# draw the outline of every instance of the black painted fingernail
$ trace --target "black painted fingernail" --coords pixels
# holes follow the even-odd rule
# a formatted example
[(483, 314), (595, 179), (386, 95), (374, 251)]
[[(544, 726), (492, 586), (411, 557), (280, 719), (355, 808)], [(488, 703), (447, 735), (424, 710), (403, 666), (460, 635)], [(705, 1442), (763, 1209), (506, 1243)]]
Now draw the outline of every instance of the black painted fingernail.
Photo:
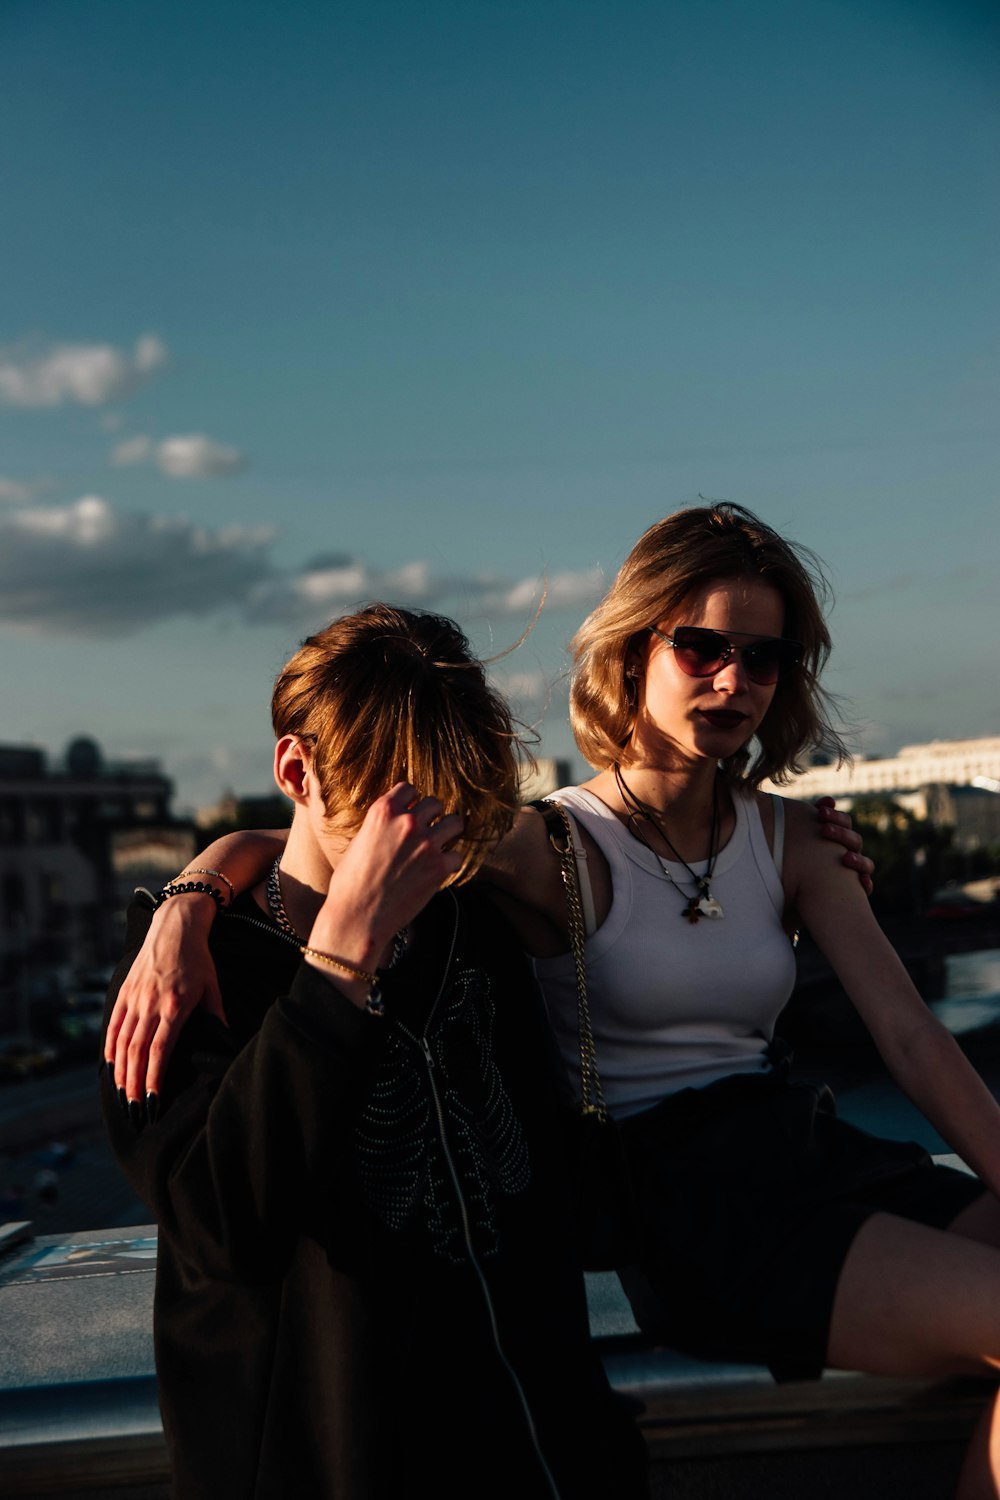
[(117, 1092), (120, 1107), (123, 1113), (127, 1115), (128, 1111), (128, 1101), (126, 1089), (123, 1087), (119, 1087)]
[(137, 1129), (141, 1127), (144, 1117), (144, 1112), (142, 1103), (138, 1100), (128, 1100), (128, 1117), (131, 1125)]
[(149, 1091), (146, 1096), (146, 1108), (147, 1118), (150, 1125), (154, 1124), (158, 1113), (158, 1094), (154, 1091)]

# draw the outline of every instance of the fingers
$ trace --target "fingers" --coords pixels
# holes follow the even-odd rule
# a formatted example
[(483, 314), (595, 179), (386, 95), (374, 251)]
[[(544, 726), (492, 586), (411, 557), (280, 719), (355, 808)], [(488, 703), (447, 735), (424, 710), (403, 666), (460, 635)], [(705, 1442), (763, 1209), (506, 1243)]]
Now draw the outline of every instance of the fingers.
[(126, 1049), (124, 1086), (127, 1100), (130, 1106), (138, 1106), (144, 1101), (146, 1093), (154, 1087), (149, 1075), (150, 1047), (158, 1028), (155, 1018), (146, 1016), (139, 1018), (133, 1030)]
[(147, 1079), (150, 1045), (157, 1028), (155, 1018), (145, 1013), (124, 986), (114, 1006), (105, 1041), (105, 1061), (113, 1083), (123, 1102), (143, 1100), (148, 1089)]
[[(113, 1039), (110, 1025), (105, 1047), (105, 1060), (110, 1084), (117, 1092), (120, 1105), (135, 1125), (154, 1120), (169, 1060), (184, 1024), (184, 1018), (175, 1007), (170, 1014), (153, 1010), (140, 1014), (119, 999), (114, 1012), (122, 1011)], [(215, 1003), (208, 1007), (224, 1021), (221, 1003), (216, 995)]]
[(874, 890), (873, 877), (875, 866), (873, 861), (862, 853), (847, 850), (842, 857), (841, 862), (844, 866), (856, 873), (865, 892), (870, 896)]
[(119, 992), (106, 1030), (104, 1047), (105, 1061), (113, 1082), (117, 1088), (115, 1077), (118, 1039), (127, 1018), (127, 1005), (123, 993)]
[[(863, 837), (847, 823), (835, 822), (824, 822), (819, 826), (822, 836), (841, 845), (848, 851), (857, 852), (863, 848)], [(844, 817), (840, 814), (835, 814), (837, 818)]]
[(826, 796), (817, 800), (814, 805), (820, 822), (820, 833), (828, 839), (841, 845), (845, 849), (841, 861), (845, 867), (854, 871), (867, 895), (871, 895), (874, 888), (872, 877), (875, 869), (874, 862), (862, 853), (864, 839), (852, 826), (850, 814), (837, 811), (833, 797)]
[(374, 804), (371, 811), (378, 816), (383, 808), (390, 819), (409, 816), (411, 829), (417, 834), (434, 833), (433, 843), (438, 847), (447, 851), (450, 844), (461, 835), (464, 825), (464, 818), (458, 813), (445, 813), (443, 803), (433, 795), (422, 796), (410, 782), (402, 782), (393, 787), (386, 795)]
[(135, 1070), (134, 1091), (131, 1071), (133, 1058), (131, 1047), (129, 1055), (129, 1081), (127, 1088), (129, 1099), (159, 1098), (169, 1060), (181, 1032), (184, 1023), (182, 1017), (174, 1016), (171, 1020), (161, 1018), (154, 1023), (151, 1031), (139, 1040), (135, 1048)]
[(837, 810), (833, 798), (828, 796), (817, 800), (814, 805), (820, 824), (820, 832), (826, 837), (852, 851), (860, 851), (863, 845), (863, 838), (853, 827), (850, 814)]

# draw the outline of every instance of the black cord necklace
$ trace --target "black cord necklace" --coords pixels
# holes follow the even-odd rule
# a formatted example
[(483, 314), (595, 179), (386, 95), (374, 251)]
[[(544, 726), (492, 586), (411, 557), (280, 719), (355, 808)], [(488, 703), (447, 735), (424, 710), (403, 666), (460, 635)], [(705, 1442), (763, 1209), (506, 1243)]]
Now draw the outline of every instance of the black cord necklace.
[(712, 896), (710, 885), (718, 857), (718, 841), (720, 821), (717, 782), (713, 780), (712, 819), (709, 857), (704, 875), (697, 875), (679, 853), (668, 836), (655, 811), (635, 795), (625, 782), (619, 763), (615, 762), (613, 767), (617, 787), (627, 814), (627, 828), (653, 855), (666, 879), (684, 896), (685, 894), (643, 833), (640, 823), (643, 819), (652, 825), (690, 877), (695, 887), (695, 893), (686, 899), (686, 904), (681, 914), (693, 925), (703, 917), (712, 920), (723, 919), (724, 911), (718, 900)]

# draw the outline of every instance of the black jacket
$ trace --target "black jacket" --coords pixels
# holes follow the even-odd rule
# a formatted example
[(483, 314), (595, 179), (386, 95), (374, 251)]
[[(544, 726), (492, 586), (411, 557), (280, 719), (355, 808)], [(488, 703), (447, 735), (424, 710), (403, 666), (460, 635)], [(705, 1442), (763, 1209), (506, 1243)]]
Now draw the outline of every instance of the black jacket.
[[(230, 1029), (200, 1011), (187, 1023), (171, 1060), (156, 1123), (131, 1126), (106, 1075), (101, 1096), (120, 1163), (160, 1224), (154, 1332), (162, 1409), (179, 1499), (304, 1496), (346, 1500), (405, 1500), (412, 1495), (582, 1499), (643, 1494), (642, 1459), (632, 1427), (614, 1407), (589, 1341), (583, 1283), (573, 1258), (548, 1032), (535, 986), (514, 937), (481, 895), (465, 891), (438, 895), (419, 920), (412, 949), (382, 983), (389, 1016), (382, 1022), (353, 1006), (246, 897), (215, 924), (212, 945)], [(108, 1010), (147, 929), (152, 905), (141, 892), (130, 908), (128, 950), (112, 987)]]

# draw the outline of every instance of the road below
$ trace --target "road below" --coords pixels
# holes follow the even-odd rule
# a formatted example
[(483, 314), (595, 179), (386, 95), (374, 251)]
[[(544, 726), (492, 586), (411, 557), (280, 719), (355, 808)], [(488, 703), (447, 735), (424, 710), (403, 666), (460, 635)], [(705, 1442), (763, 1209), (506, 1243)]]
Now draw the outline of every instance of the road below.
[(151, 1216), (122, 1176), (106, 1142), (98, 1105), (96, 1069), (91, 1062), (21, 1083), (9, 1083), (0, 1088), (0, 1222), (17, 1218), (31, 1218), (39, 1235), (149, 1223)]

